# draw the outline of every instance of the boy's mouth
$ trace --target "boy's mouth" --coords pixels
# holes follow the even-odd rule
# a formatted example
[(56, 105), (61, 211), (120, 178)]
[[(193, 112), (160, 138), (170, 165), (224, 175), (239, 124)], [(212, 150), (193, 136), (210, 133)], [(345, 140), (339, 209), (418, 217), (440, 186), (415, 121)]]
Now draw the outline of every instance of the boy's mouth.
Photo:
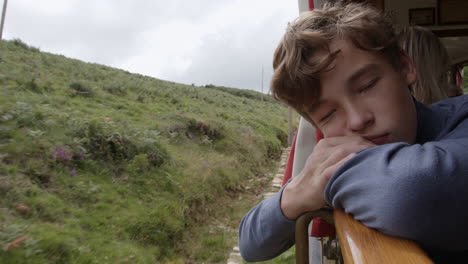
[(365, 136), (364, 138), (372, 142), (377, 145), (382, 145), (388, 143), (390, 139), (388, 133), (384, 134), (383, 134), (375, 136)]

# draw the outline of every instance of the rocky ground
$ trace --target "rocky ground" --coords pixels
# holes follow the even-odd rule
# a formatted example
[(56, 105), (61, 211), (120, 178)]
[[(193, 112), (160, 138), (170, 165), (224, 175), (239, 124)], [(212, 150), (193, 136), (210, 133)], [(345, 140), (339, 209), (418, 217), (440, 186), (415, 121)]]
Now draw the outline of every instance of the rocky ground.
[[(274, 195), (281, 187), (284, 172), (287, 162), (289, 156), (290, 148), (284, 148), (280, 161), (280, 165), (276, 173), (271, 182), (268, 186), (264, 191), (262, 195), (265, 199), (270, 197)], [(237, 243), (233, 248), (227, 261), (227, 264), (241, 264), (243, 263)]]

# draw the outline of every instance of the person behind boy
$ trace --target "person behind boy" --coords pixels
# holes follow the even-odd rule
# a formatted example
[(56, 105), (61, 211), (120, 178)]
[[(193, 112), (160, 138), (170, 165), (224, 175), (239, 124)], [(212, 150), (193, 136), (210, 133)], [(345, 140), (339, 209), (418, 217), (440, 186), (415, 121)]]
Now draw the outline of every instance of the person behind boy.
[(293, 245), (295, 219), (304, 212), (317, 210), (326, 205), (341, 208), (368, 227), (376, 229), (385, 234), (414, 240), (424, 247), (431, 257), (442, 258), (451, 255), (453, 251), (465, 252), (468, 248), (468, 209), (468, 154), (468, 98), (464, 96), (454, 97), (427, 107), (413, 99), (409, 88), (416, 80), (415, 69), (410, 59), (400, 48), (392, 25), (376, 10), (360, 4), (349, 4), (342, 6), (338, 5), (303, 13), (288, 28), (275, 53), (273, 62), (274, 72), (271, 89), (274, 96), (292, 107), (324, 134), (324, 138), (316, 146), (304, 169), (274, 196), (263, 201), (247, 213), (242, 220), (239, 231), (239, 244), (242, 256), (248, 261), (260, 261), (273, 258)]
[(402, 29), (398, 34), (399, 42), (401, 47), (408, 55), (411, 59), (416, 70), (417, 80), (411, 87), (414, 97), (424, 104), (431, 104), (449, 97), (461, 95), (463, 92), (459, 87), (452, 85), (448, 82), (448, 73), (450, 66), (450, 61), (448, 53), (445, 47), (438, 37), (428, 29), (418, 26), (412, 26)]

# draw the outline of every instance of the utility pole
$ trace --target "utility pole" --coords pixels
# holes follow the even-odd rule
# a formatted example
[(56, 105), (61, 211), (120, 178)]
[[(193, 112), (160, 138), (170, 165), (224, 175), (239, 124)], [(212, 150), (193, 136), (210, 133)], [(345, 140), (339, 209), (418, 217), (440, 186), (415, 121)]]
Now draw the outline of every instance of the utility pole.
[(4, 0), (4, 2), (2, 14), (0, 29), (0, 40), (4, 39), (3, 38), (3, 31), (5, 19), (6, 13), (7, 4), (7, 0)]

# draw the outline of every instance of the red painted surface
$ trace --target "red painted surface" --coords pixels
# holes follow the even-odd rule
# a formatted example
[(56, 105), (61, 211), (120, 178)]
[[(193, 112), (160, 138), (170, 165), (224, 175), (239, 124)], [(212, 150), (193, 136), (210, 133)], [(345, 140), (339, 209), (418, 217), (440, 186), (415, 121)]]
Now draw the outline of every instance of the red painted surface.
[(335, 225), (330, 224), (323, 219), (321, 218), (316, 218), (313, 220), (311, 232), (310, 236), (315, 237), (335, 237), (336, 233), (334, 226)]
[(322, 139), (324, 138), (323, 134), (318, 130), (316, 130), (316, 143), (317, 143)]

